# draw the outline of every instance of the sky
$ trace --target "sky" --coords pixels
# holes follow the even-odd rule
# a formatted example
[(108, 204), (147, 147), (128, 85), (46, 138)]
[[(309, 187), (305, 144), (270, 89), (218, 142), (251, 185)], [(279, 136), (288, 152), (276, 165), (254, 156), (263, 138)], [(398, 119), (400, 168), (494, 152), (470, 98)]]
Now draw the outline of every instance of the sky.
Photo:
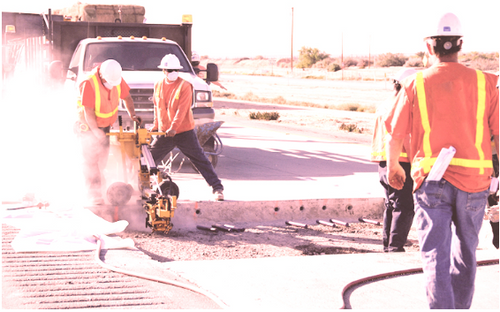
[[(193, 50), (213, 58), (262, 57), (290, 57), (292, 53), (297, 58), (302, 47), (315, 48), (334, 57), (341, 56), (365, 56), (386, 53), (396, 53), (413, 54), (424, 50), (423, 37), (427, 34), (426, 29), (436, 26), (440, 16), (449, 11), (457, 15), (461, 22), (464, 34), (463, 52), (496, 52), (500, 51), (498, 8), (498, 0), (451, 1), (431, 0), (410, 1), (374, 0), (370, 1), (352, 0), (258, 0), (248, 1), (226, 0), (161, 0), (126, 0), (116, 1), (102, 0), (92, 2), (81, 2), (96, 4), (132, 4), (145, 6), (147, 23), (176, 24), (181, 23), (182, 14), (191, 14), (193, 18), (192, 39)], [(48, 12), (48, 8), (55, 9), (69, 7), (77, 2), (70, 0), (20, 0), (16, 1), (2, 1), (1, 11), (37, 13)], [(293, 9), (293, 33), (292, 30), (292, 7)]]

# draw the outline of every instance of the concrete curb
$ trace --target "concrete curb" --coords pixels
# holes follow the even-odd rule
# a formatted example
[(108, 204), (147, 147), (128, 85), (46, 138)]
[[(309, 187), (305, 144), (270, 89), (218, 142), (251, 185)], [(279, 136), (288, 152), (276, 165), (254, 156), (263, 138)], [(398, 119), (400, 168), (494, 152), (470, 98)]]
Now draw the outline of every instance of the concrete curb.
[(376, 218), (382, 217), (384, 200), (381, 198), (359, 198), (355, 199), (351, 198), (339, 198), (335, 199), (282, 200), (270, 201), (251, 201), (195, 202), (183, 202), (179, 204), (174, 216), (173, 221), (177, 227), (190, 227), (194, 224), (219, 222), (222, 223), (248, 223), (292, 221), (297, 221), (306, 222), (311, 221), (315, 222), (318, 219), (338, 218), (347, 221), (357, 221), (360, 216)]
[[(179, 201), (172, 220), (175, 229), (196, 229), (196, 225), (210, 225), (216, 223), (227, 223), (235, 225), (270, 224), (284, 223), (286, 221), (292, 221), (315, 224), (318, 219), (327, 221), (331, 218), (337, 219), (347, 222), (358, 222), (358, 217), (365, 217), (377, 219), (382, 218), (384, 203), (384, 198), (336, 198), (330, 199), (283, 200), (269, 201), (224, 201), (220, 202), (204, 201)], [(118, 207), (118, 218), (129, 222), (129, 229), (144, 231), (150, 231), (144, 225), (146, 214), (140, 205), (135, 204)], [(108, 206), (96, 208), (89, 207), (92, 211), (108, 221), (115, 221), (115, 207)]]

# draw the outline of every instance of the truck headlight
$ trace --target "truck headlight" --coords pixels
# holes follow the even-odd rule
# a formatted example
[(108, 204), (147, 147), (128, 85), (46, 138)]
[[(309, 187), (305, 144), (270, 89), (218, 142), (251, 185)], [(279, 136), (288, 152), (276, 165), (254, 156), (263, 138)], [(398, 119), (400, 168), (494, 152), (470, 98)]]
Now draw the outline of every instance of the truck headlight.
[(213, 107), (211, 91), (201, 91), (196, 90), (195, 93), (195, 100), (194, 107)]

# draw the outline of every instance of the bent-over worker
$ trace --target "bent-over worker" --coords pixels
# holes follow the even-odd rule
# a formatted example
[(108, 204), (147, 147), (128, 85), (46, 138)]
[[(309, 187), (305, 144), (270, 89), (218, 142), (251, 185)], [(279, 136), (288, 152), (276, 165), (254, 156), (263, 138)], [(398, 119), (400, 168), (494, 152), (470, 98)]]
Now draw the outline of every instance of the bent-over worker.
[(83, 172), (88, 193), (90, 203), (96, 205), (101, 205), (105, 203), (102, 197), (102, 175), (108, 159), (110, 143), (109, 138), (106, 134), (110, 132), (110, 128), (117, 119), (118, 107), (121, 98), (124, 102), (128, 113), (132, 119), (140, 124), (141, 120), (135, 116), (135, 112), (133, 100), (129, 92), (130, 88), (126, 82), (122, 79), (122, 69), (120, 64), (116, 60), (108, 59), (100, 65), (93, 69), (88, 78), (81, 83), (79, 87), (80, 91), (80, 100), (78, 103), (78, 119), (76, 131), (81, 141), (83, 157)]

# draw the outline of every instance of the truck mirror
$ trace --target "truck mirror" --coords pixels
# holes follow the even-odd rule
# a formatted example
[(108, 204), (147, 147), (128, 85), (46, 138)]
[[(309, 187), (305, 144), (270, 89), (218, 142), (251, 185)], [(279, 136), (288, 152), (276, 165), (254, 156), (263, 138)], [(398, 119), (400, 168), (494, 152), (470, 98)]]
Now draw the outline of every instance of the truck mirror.
[(218, 81), (219, 72), (218, 67), (216, 64), (212, 63), (208, 63), (206, 67), (207, 67), (207, 70), (206, 81)]

